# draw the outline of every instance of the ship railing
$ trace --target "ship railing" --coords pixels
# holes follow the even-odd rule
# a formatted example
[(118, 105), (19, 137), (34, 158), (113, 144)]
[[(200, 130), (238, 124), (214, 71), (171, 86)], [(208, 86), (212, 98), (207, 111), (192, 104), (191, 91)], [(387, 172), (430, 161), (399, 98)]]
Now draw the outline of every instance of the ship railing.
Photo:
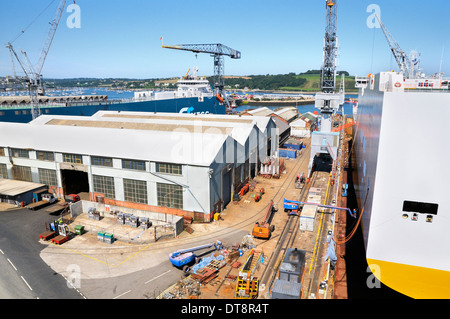
[[(25, 109), (31, 109), (31, 107), (30, 103), (21, 103), (19, 104), (4, 104), (0, 105), (0, 109), (3, 110)], [(64, 107), (65, 105), (65, 103), (61, 102), (51, 102), (47, 103), (40, 103), (36, 105), (40, 108), (60, 107)]]

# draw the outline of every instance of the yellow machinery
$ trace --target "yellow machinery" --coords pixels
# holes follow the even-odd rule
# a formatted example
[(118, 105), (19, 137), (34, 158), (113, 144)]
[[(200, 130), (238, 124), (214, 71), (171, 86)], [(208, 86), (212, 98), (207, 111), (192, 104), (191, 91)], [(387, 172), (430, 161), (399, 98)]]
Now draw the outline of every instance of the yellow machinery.
[(259, 264), (263, 258), (263, 254), (262, 250), (256, 249), (252, 249), (249, 254), (249, 255), (241, 269), (239, 275), (236, 286), (235, 295), (235, 299), (256, 299), (258, 295), (259, 287), (259, 279), (253, 275), (257, 269)]

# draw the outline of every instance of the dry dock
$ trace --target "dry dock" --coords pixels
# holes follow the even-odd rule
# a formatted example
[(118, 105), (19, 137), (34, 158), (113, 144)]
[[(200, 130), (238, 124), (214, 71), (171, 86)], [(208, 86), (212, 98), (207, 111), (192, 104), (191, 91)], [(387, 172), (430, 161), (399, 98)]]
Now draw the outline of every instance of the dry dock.
[[(346, 138), (341, 138), (341, 145), (335, 167), (328, 161), (318, 161), (311, 179), (298, 188), (296, 182), (298, 174), (307, 173), (310, 154), (310, 138), (301, 139), (305, 146), (295, 159), (284, 159), (285, 170), (277, 179), (259, 175), (251, 183), (251, 189), (236, 201), (231, 202), (215, 221), (208, 223), (185, 224), (185, 230), (175, 237), (170, 228), (153, 227), (146, 230), (118, 224), (115, 216), (102, 211), (100, 220), (91, 219), (84, 213), (68, 221), (70, 230), (74, 233), (76, 225), (83, 225), (86, 232), (59, 246), (43, 243), (48, 246), (41, 251), (41, 258), (57, 273), (64, 273), (69, 265), (80, 264), (82, 285), (81, 292), (88, 298), (138, 298), (221, 299), (249, 298), (268, 299), (274, 298), (274, 290), (279, 289), (280, 269), (284, 268), (284, 259), (291, 248), (306, 252), (301, 273), (297, 279), (298, 295), (293, 294), (292, 299), (323, 299), (346, 298), (345, 271), (341, 258), (345, 253), (340, 245), (336, 245), (336, 268), (332, 267), (329, 260), (325, 260), (329, 243), (327, 239), (332, 235), (339, 242), (345, 234), (345, 214), (340, 214), (338, 210), (317, 210), (312, 229), (302, 229), (300, 221), (302, 214), (290, 214), (284, 210), (284, 199), (299, 201), (319, 200), (320, 204), (345, 206), (340, 193), (348, 152), (346, 148)], [(179, 249), (202, 245), (218, 239), (223, 241), (224, 249), (211, 252), (202, 257), (218, 257), (194, 276), (183, 277), (183, 272), (170, 264), (168, 254)], [(274, 202), (275, 212), (270, 222), (274, 229), (269, 239), (259, 239), (251, 236), (254, 225), (262, 221), (270, 201)], [(141, 285), (134, 285), (128, 280), (120, 281), (120, 289), (116, 289), (118, 278), (140, 274), (147, 276)], [(115, 239), (112, 245), (98, 240), (97, 235), (100, 231), (114, 234)], [(101, 286), (113, 288), (102, 290), (100, 296), (97, 288), (101, 280)], [(250, 280), (244, 281), (240, 278), (245, 273)], [(260, 193), (264, 193), (259, 201), (254, 198)]]
[[(341, 197), (341, 185), (345, 177), (341, 175), (346, 159), (348, 139), (343, 136), (341, 140), (340, 157), (333, 169), (328, 161), (318, 162), (310, 182), (301, 189), (295, 188), (297, 173), (307, 172), (310, 149), (310, 139), (303, 139), (306, 147), (298, 158), (286, 160), (286, 170), (280, 179), (265, 179), (260, 176), (256, 178), (256, 188), (264, 188), (266, 192), (260, 202), (255, 203), (250, 192), (244, 196), (238, 204), (228, 206), (222, 216), (223, 220), (217, 221), (224, 227), (229, 227), (238, 222), (242, 223), (244, 218), (247, 225), (246, 228), (250, 235), (254, 224), (247, 217), (256, 215), (261, 220), (264, 214), (264, 209), (272, 199), (278, 209), (271, 223), (276, 227), (269, 240), (247, 237), (245, 244), (241, 244), (243, 253), (222, 263), (216, 274), (200, 285), (190, 276), (182, 280), (162, 293), (158, 298), (238, 299), (236, 286), (240, 285), (239, 280), (243, 267), (253, 250), (262, 251), (263, 258), (259, 259), (253, 276), (259, 292), (252, 298), (265, 299), (273, 299), (274, 287), (280, 277), (280, 268), (289, 248), (305, 251), (305, 261), (300, 279), (301, 287), (300, 295), (293, 299), (346, 299), (345, 263), (343, 259), (346, 245), (336, 245), (336, 254), (338, 258), (335, 268), (326, 257), (329, 244), (327, 240), (332, 234), (338, 242), (345, 233), (346, 212), (319, 209), (315, 217), (313, 231), (300, 229), (300, 217), (285, 212), (283, 208), (283, 200), (306, 201), (310, 195), (319, 196), (322, 204), (345, 207), (345, 198)], [(251, 292), (251, 285), (246, 288)]]

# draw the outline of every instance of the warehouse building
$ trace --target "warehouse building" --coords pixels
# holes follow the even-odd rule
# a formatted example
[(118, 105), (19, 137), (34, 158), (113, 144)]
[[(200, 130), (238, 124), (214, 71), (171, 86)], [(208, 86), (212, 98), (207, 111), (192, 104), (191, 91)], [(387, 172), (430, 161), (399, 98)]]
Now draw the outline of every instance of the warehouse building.
[(303, 138), (310, 138), (311, 136), (311, 132), (315, 130), (317, 127), (318, 115), (315, 114), (310, 112), (308, 112), (299, 116), (299, 118), (291, 123), (290, 122), (291, 132), (291, 136)]
[[(289, 119), (296, 112), (289, 108), (282, 108), (277, 111), (275, 111), (267, 107), (262, 107), (256, 109), (248, 110), (243, 113), (243, 115), (258, 116), (262, 116), (271, 117), (275, 124), (278, 130), (279, 140), (279, 144), (280, 146), (288, 139), (291, 134), (291, 128), (287, 119)], [(296, 113), (298, 114), (298, 109)]]
[(200, 115), (163, 113), (111, 112), (103, 111), (89, 117), (43, 115), (28, 124), (10, 123), (0, 123), (0, 178), (20, 180), (44, 184), (58, 197), (74, 193), (88, 193), (91, 201), (99, 201), (107, 204), (143, 210), (189, 216), (199, 219), (203, 215), (222, 211), (248, 179), (257, 176), (260, 162), (277, 153), (277, 132), (275, 124), (270, 118), (229, 115)]
[(47, 186), (43, 184), (21, 181), (13, 180), (9, 180), (0, 178), (0, 202), (3, 202), (19, 206), (20, 205), (26, 205), (33, 202), (33, 194), (37, 194), (47, 192)]

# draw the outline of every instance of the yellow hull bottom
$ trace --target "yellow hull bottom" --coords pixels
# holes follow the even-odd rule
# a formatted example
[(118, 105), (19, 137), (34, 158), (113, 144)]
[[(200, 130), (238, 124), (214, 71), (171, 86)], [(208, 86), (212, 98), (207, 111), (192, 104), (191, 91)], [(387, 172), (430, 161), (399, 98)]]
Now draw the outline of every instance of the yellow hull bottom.
[(381, 282), (392, 289), (412, 298), (419, 299), (450, 299), (450, 289), (447, 287), (450, 282), (450, 272), (428, 268), (377, 260), (367, 259), (368, 264), (374, 276)]

